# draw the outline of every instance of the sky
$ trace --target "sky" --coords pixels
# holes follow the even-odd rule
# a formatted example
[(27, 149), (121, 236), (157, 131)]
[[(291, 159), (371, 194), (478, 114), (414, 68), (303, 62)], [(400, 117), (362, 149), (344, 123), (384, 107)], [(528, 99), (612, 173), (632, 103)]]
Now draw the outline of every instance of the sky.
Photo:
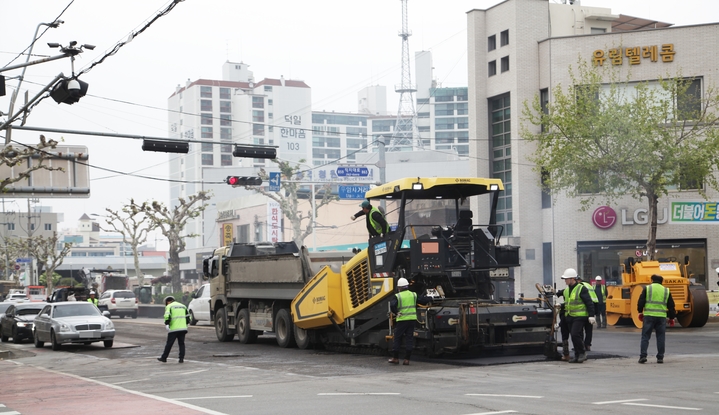
[[(75, 105), (57, 104), (49, 97), (36, 106), (27, 118), (26, 126), (167, 138), (167, 98), (189, 79), (220, 79), (222, 64), (227, 61), (248, 63), (256, 79), (280, 78), (304, 80), (312, 89), (313, 110), (356, 112), (357, 91), (369, 85), (386, 85), (389, 92), (400, 82), (402, 17), (400, 0), (367, 0), (360, 2), (317, 0), (302, 1), (288, 0), (244, 1), (232, 0), (185, 0), (79, 79), (89, 84), (88, 95)], [(127, 0), (120, 2), (89, 0), (0, 0), (0, 67), (25, 62), (26, 55), (15, 58), (29, 46), (38, 24), (59, 18), (66, 23), (48, 31), (36, 42), (31, 60), (58, 54), (46, 42), (91, 44), (97, 47), (80, 54), (75, 62), (75, 72), (86, 69), (167, 7), (169, 0)], [(74, 228), (83, 213), (105, 214), (105, 208), (118, 210), (132, 198), (137, 202), (157, 200), (168, 204), (168, 154), (141, 151), (141, 140), (53, 133), (42, 133), (67, 145), (86, 145), (90, 158), (91, 198), (40, 198), (39, 203), (65, 215), (59, 229)], [(432, 50), (435, 78), (442, 87), (467, 86), (467, 51), (466, 12), (473, 9), (485, 9), (501, 2), (497, 0), (408, 0), (409, 46), (414, 72), (414, 51)], [(719, 0), (583, 0), (581, 5), (611, 8), (613, 13), (648, 18), (681, 25), (719, 22)], [(72, 74), (69, 58), (27, 67), (21, 91), (34, 96), (59, 73)], [(12, 139), (28, 144), (37, 143), (38, 132), (13, 130)], [(7, 79), (8, 95), (0, 98), (0, 112), (6, 113), (18, 80)], [(27, 199), (4, 199), (5, 210), (26, 211)], [(388, 92), (388, 110), (395, 113), (400, 97)], [(7, 78), (19, 76), (20, 69), (3, 72)]]

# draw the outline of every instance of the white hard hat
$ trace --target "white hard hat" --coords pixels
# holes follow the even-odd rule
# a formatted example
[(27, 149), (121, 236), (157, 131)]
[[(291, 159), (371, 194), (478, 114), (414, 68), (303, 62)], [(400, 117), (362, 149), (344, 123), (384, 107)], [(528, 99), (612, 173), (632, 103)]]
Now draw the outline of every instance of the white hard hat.
[(90, 291), (90, 293), (88, 294), (92, 295), (96, 295), (96, 292), (94, 291)]
[(596, 281), (600, 281), (602, 280), (601, 276), (596, 276), (595, 279)]
[(719, 272), (719, 268), (716, 268), (715, 272), (716, 271), (718, 274)]
[(399, 278), (397, 282), (397, 286), (400, 287), (407, 287), (409, 284), (408, 280), (404, 278)]
[(567, 268), (569, 269), (566, 269), (561, 277), (563, 279), (574, 279), (578, 278), (578, 275), (575, 269), (571, 268)]

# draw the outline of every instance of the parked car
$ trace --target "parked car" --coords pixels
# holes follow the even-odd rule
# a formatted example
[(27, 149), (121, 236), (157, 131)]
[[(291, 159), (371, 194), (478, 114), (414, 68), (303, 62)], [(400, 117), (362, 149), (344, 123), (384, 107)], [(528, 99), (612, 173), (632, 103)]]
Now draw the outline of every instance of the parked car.
[(32, 339), (32, 334), (33, 322), (35, 318), (47, 303), (41, 302), (30, 302), (26, 303), (19, 303), (10, 305), (0, 320), (0, 341), (6, 342), (11, 338), (16, 345), (25, 339)]
[(109, 311), (111, 316), (118, 316), (123, 319), (126, 316), (130, 316), (134, 319), (137, 318), (138, 312), (138, 303), (134, 292), (129, 290), (109, 290), (102, 293), (98, 300), (98, 308), (102, 311)]
[(203, 284), (197, 292), (193, 295), (193, 299), (189, 304), (188, 308), (191, 319), (190, 324), (192, 325), (196, 325), (198, 321), (204, 321), (211, 322), (210, 305), (210, 284)]
[(30, 301), (26, 294), (22, 293), (11, 293), (6, 297), (5, 302), (15, 303), (19, 303), (26, 302)]
[(94, 342), (103, 342), (106, 348), (112, 347), (115, 334), (114, 324), (109, 318), (109, 312), (105, 311), (101, 314), (97, 307), (88, 302), (68, 301), (68, 302), (47, 303), (34, 321), (33, 334), (35, 348), (42, 348), (45, 342), (50, 342), (53, 350), (59, 350), (62, 344), (83, 344), (88, 345)]

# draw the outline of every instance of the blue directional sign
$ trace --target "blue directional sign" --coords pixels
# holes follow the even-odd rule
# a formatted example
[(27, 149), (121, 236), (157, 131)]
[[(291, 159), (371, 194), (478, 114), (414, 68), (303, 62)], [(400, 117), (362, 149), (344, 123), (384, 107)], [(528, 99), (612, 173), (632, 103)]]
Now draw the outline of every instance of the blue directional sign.
[(269, 191), (280, 191), (280, 172), (270, 172), (269, 175), (269, 181), (270, 183), (269, 187)]
[(348, 166), (346, 167), (337, 167), (336, 172), (338, 177), (365, 177), (369, 176), (369, 170), (367, 167), (355, 166)]
[(365, 193), (370, 190), (369, 185), (347, 185), (345, 186), (339, 186), (339, 195), (340, 199), (365, 199)]
[(18, 263), (28, 263), (32, 262), (32, 259), (30, 258), (17, 258), (15, 262)]

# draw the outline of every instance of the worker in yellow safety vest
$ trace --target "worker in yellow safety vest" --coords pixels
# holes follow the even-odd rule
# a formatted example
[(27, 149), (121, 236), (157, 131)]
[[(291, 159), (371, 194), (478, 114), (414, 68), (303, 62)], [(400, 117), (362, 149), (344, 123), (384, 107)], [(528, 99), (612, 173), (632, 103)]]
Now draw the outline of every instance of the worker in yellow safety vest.
[(96, 295), (95, 291), (90, 291), (89, 296), (90, 297), (86, 301), (91, 303), (96, 307), (98, 307), (98, 298), (97, 300)]
[(161, 362), (166, 362), (175, 340), (178, 340), (179, 352), (179, 363), (183, 363), (185, 354), (185, 345), (184, 341), (188, 330), (188, 325), (190, 321), (190, 317), (184, 304), (175, 300), (173, 296), (169, 296), (165, 298), (165, 310), (164, 317), (166, 328), (168, 332), (166, 344), (162, 356), (156, 359)]
[(425, 297), (418, 297), (416, 293), (409, 290), (409, 281), (405, 278), (398, 278), (397, 283), (398, 293), (390, 299), (390, 310), (394, 313), (396, 317), (393, 334), (393, 357), (387, 361), (391, 364), (399, 364), (399, 353), (401, 346), (402, 339), (404, 338), (405, 348), (405, 358), (402, 365), (409, 365), (414, 339), (414, 330), (417, 319), (416, 305), (421, 304), (425, 305), (431, 303), (431, 298)]
[(568, 286), (564, 289), (565, 307), (565, 312), (575, 354), (573, 358), (569, 360), (569, 363), (582, 363), (587, 359), (583, 336), (584, 327), (588, 323), (594, 324), (596, 322), (595, 318), (594, 303), (588, 289), (580, 282), (580, 278), (575, 269), (569, 268), (564, 271), (562, 278)]
[(597, 321), (597, 329), (606, 328), (607, 321), (606, 312), (606, 304), (607, 292), (606, 285), (602, 283), (602, 277), (596, 275), (594, 285), (594, 291), (596, 296), (598, 300), (595, 304), (596, 308), (595, 312)]
[(360, 204), (361, 210), (350, 217), (352, 221), (361, 216), (366, 216), (366, 224), (370, 237), (374, 237), (383, 236), (390, 232), (390, 227), (385, 218), (383, 213), (376, 207), (372, 206), (367, 199)]
[(639, 313), (639, 320), (643, 322), (639, 363), (647, 363), (647, 350), (652, 331), (656, 331), (657, 347), (657, 363), (663, 363), (665, 351), (665, 341), (666, 327), (668, 322), (670, 327), (674, 327), (674, 318), (676, 317), (675, 306), (670, 290), (662, 285), (663, 277), (656, 274), (651, 276), (651, 284), (644, 287), (637, 304), (637, 309)]

